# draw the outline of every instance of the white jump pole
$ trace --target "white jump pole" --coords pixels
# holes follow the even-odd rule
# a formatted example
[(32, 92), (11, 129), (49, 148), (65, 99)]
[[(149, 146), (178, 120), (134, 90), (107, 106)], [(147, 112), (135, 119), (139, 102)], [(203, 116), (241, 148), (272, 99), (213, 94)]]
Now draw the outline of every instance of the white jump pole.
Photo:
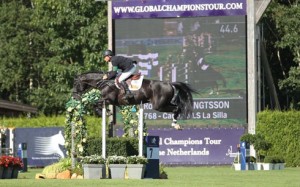
[(102, 157), (105, 158), (106, 158), (106, 112), (105, 101), (104, 101), (102, 109)]
[(74, 124), (75, 123), (71, 122), (71, 163), (72, 169), (74, 169), (76, 164), (75, 153), (75, 144), (74, 140), (75, 134), (75, 129)]
[(144, 122), (143, 120), (144, 116), (143, 111), (143, 105), (141, 101), (139, 112), (139, 124), (138, 128), (139, 144), (139, 156), (143, 156), (143, 126)]
[(171, 69), (172, 75), (172, 82), (176, 82), (176, 79), (177, 75), (176, 74), (177, 68), (173, 63), (172, 66), (172, 71)]

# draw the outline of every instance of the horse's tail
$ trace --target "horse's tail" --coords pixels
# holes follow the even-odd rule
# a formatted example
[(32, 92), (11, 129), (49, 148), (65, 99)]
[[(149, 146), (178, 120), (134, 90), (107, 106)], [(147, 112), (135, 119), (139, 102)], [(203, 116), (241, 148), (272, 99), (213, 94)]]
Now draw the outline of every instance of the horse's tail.
[(193, 110), (193, 98), (192, 93), (198, 93), (197, 91), (193, 89), (190, 85), (182, 82), (175, 82), (171, 84), (176, 88), (176, 90), (178, 99), (177, 100), (178, 103), (177, 103), (180, 110), (181, 117), (184, 119), (187, 119), (191, 114)]

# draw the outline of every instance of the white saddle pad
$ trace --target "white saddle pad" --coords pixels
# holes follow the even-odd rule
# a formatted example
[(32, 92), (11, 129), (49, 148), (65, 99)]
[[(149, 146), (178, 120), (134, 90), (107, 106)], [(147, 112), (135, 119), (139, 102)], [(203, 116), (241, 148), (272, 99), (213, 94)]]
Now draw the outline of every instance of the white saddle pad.
[(145, 76), (141, 76), (138, 80), (133, 80), (131, 81), (131, 85), (129, 86), (129, 90), (134, 90), (132, 91), (139, 90), (140, 89), (142, 84), (143, 78)]

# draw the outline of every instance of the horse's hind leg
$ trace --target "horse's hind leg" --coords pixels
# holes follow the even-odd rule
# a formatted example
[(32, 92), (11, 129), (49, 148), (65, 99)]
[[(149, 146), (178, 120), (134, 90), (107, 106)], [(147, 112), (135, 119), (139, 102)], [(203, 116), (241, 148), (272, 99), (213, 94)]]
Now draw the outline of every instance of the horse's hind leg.
[(152, 101), (153, 109), (158, 111), (161, 112), (168, 112), (173, 113), (173, 120), (171, 126), (176, 129), (178, 130), (182, 129), (181, 128), (179, 124), (177, 124), (177, 119), (180, 113), (181, 113), (181, 109), (178, 106), (170, 105), (170, 101), (166, 99), (166, 98), (162, 96), (160, 97), (156, 96)]
[(179, 130), (181, 130), (182, 129), (178, 123), (177, 125), (177, 119), (181, 111), (181, 110), (178, 106), (168, 105), (164, 107), (160, 106), (153, 105), (153, 109), (161, 112), (169, 112), (173, 113), (172, 121), (171, 126), (176, 129)]
[(180, 111), (181, 110), (177, 107), (176, 106), (176, 110), (173, 111), (174, 115), (173, 116), (173, 120), (171, 126), (175, 128), (177, 130), (182, 130), (181, 126), (178, 124), (177, 123), (177, 119), (179, 115)]

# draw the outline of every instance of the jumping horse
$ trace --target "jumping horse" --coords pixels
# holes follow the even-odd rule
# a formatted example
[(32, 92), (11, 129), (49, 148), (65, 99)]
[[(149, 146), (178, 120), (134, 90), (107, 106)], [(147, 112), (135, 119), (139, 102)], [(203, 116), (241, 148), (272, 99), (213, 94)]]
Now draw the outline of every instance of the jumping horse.
[(193, 108), (193, 98), (192, 93), (197, 93), (190, 85), (185, 83), (179, 82), (166, 82), (162, 81), (154, 80), (143, 79), (141, 86), (138, 90), (131, 91), (134, 96), (133, 98), (128, 100), (123, 98), (124, 94), (123, 90), (117, 87), (114, 80), (103, 80), (104, 72), (89, 72), (76, 76), (74, 80), (73, 89), (73, 98), (78, 99), (85, 93), (93, 88), (99, 89), (101, 93), (101, 98), (96, 106), (102, 107), (103, 102), (116, 106), (127, 105), (134, 105), (142, 103), (150, 103), (153, 105), (153, 109), (162, 112), (168, 112), (173, 113), (173, 120), (171, 125), (176, 129), (181, 129), (180, 125), (177, 124), (178, 117), (185, 119), (190, 118)]

